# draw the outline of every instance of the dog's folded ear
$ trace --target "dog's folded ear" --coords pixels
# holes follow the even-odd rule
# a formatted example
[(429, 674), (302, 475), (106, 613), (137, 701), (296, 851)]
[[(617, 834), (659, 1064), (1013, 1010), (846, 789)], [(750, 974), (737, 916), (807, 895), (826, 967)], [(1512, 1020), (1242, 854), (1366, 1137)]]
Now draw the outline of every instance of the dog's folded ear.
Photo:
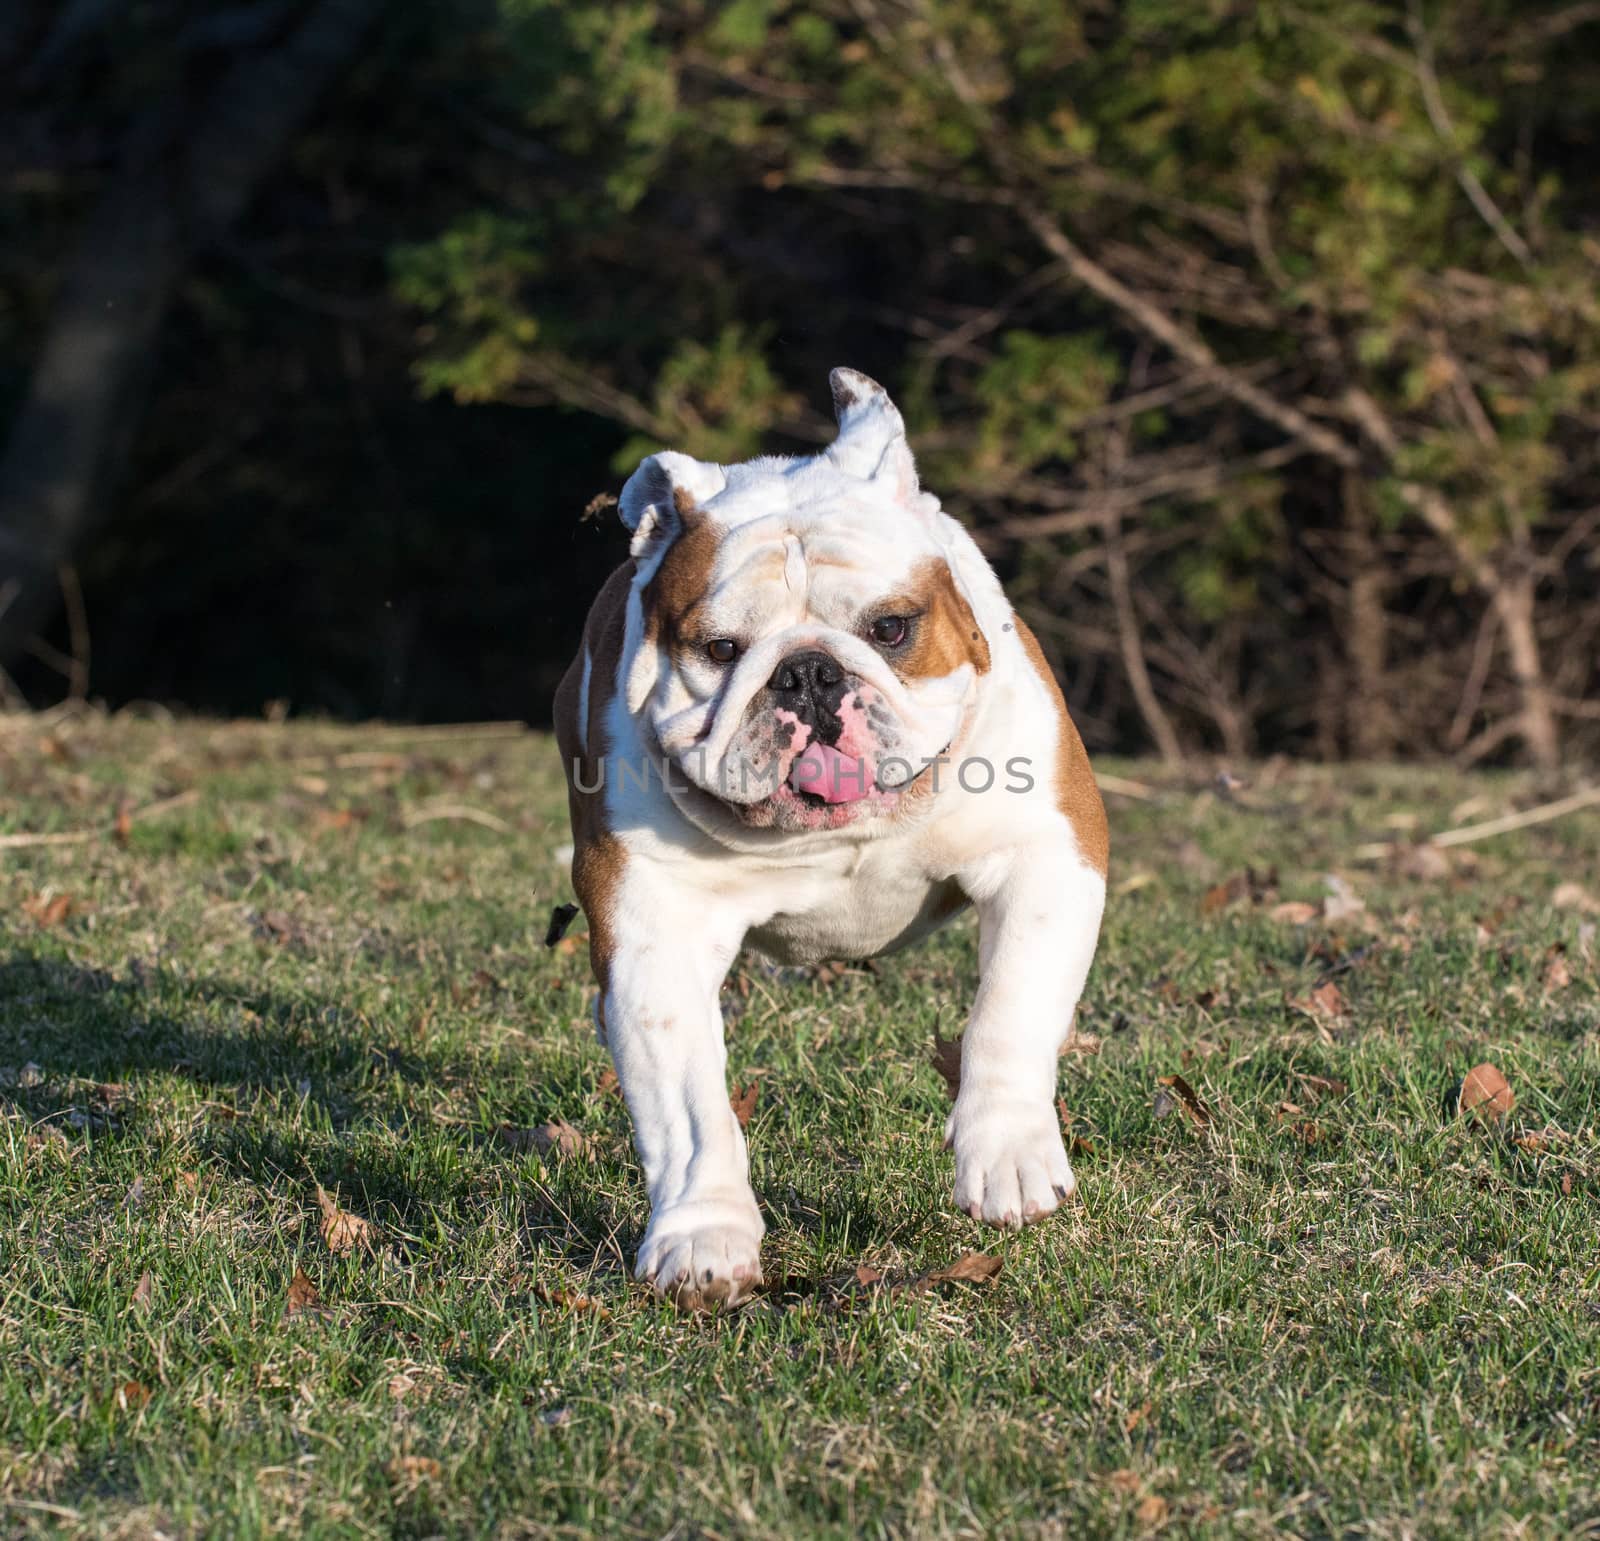
[(907, 443), (903, 418), (883, 387), (866, 375), (848, 368), (834, 368), (829, 377), (839, 434), (825, 454), (842, 472), (866, 481), (885, 481), (898, 500), (909, 505), (919, 489), (913, 456)]
[(664, 451), (645, 458), (623, 487), (619, 500), (619, 517), (632, 536), (631, 553), (637, 561), (652, 549), (662, 551), (675, 539), (695, 510), (722, 491), (727, 482), (723, 468), (675, 451)]

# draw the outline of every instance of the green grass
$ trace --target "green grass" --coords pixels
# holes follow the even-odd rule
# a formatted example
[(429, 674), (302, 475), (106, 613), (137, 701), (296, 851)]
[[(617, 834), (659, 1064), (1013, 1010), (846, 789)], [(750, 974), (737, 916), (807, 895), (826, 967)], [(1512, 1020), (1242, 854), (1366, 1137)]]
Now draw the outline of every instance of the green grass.
[[(1600, 1527), (1600, 977), (1584, 911), (1551, 904), (1562, 881), (1600, 889), (1600, 813), (1483, 842), (1447, 876), (1420, 879), (1354, 861), (1353, 849), (1400, 827), (1434, 830), (1536, 801), (1529, 783), (1405, 770), (1295, 770), (1257, 781), (1249, 809), (1135, 765), (1103, 768), (1156, 781), (1158, 802), (1112, 798), (1114, 898), (1080, 1024), (1102, 1047), (1061, 1061), (1082, 1200), (1042, 1227), (1000, 1238), (949, 1209), (943, 1089), (927, 1058), (933, 1031), (958, 1028), (976, 976), (972, 923), (871, 969), (778, 972), (748, 957), (729, 996), (731, 1071), (762, 1086), (750, 1133), (770, 1290), (731, 1318), (680, 1318), (626, 1277), (646, 1217), (622, 1103), (602, 1086), (583, 947), (543, 948), (550, 907), (568, 896), (559, 767), (545, 739), (86, 720), (0, 723), (0, 831), (99, 829), (93, 841), (0, 852), (0, 1534), (181, 1535), (1065, 1536), (1082, 1534), (1563, 1535)], [(1318, 900), (1335, 871), (1367, 902), (1365, 916), (1298, 928), (1270, 914), (1276, 898), (1206, 909), (1203, 895), (1246, 864), (1278, 868), (1281, 898)], [(1498, 1063), (1519, 1097), (1510, 1128), (1487, 1134), (1440, 1110), (1447, 1087), (1479, 1060)], [(374, 1246), (335, 1256), (320, 1237), (317, 1182), (378, 1227)], [(993, 1284), (893, 1289), (975, 1247), (1004, 1256)], [(544, 1158), (502, 1134), (562, 1116), (583, 1132), (589, 1155)], [(1214, 1122), (1156, 1114), (1162, 1075), (1191, 1080)], [(1332, 971), (1349, 1014), (1323, 1019), (1293, 1007)], [(285, 1314), (297, 1267), (320, 1291), (322, 1310)], [(113, 836), (115, 814), (189, 793)], [(454, 805), (505, 825), (417, 815)], [(885, 1286), (851, 1288), (859, 1264), (882, 1271)], [(1558, 943), (1571, 983), (1546, 979)]]

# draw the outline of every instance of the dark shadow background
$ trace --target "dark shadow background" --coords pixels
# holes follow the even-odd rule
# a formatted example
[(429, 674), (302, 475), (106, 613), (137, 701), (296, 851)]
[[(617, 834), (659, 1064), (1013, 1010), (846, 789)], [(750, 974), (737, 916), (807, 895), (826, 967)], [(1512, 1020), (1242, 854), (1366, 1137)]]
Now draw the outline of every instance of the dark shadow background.
[[(979, 535), (1061, 675), (1089, 743), (1131, 752), (1528, 759), (1547, 765), (1600, 743), (1600, 322), (1583, 286), (1600, 286), (1600, 68), (1588, 6), (1470, 4), (1435, 13), (1330, 0), (1269, 28), (1257, 8), (1140, 4), (934, 7), (945, 53), (910, 7), (885, 11), (901, 60), (848, 3), (665, 6), (627, 36), (610, 7), (471, 0), (271, 0), (229, 8), (187, 0), (17, 0), (0, 20), (0, 452), (20, 425), (107, 197), (127, 184), (183, 255), (159, 318), (110, 402), (79, 526), (55, 546), (37, 535), (42, 499), (0, 487), (0, 704), (45, 706), (70, 693), (210, 713), (544, 722), (591, 596), (626, 548), (612, 513), (582, 514), (652, 444), (717, 456), (815, 448), (826, 431), (825, 371), (849, 362), (892, 386), (932, 486)], [(234, 184), (238, 214), (208, 223), (206, 148), (240, 129), (224, 110), (316, 28), (343, 19), (347, 44), (280, 143)], [(1194, 370), (1028, 231), (1031, 209), (1043, 208), (1097, 268), (1347, 449), (1343, 468), (1225, 392), (1195, 386)], [(1529, 731), (1531, 686), (1509, 643), (1513, 588), (1540, 656), (1544, 736)], [(1446, 498), (1465, 535), (1453, 545), (1406, 502), (1405, 478)], [(1463, 165), (1504, 209), (1524, 262), (1475, 211)], [(538, 327), (503, 374), (471, 348), (517, 335), (525, 304)], [(8, 560), (38, 603), (26, 627), (5, 635)], [(967, 122), (962, 67), (993, 102), (990, 138)], [(1424, 111), (1423, 60), (1435, 60), (1452, 139)], [(1400, 312), (1382, 359), (1370, 335), (1385, 306)], [(1026, 522), (1064, 514), (1071, 528), (1031, 537)], [(1110, 524), (1095, 499), (1133, 489)]]

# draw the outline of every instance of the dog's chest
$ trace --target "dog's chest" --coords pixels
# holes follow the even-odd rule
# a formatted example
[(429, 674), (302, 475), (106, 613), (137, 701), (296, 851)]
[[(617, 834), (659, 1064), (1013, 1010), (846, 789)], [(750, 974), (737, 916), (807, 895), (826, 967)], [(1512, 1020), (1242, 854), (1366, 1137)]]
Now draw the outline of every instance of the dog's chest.
[(786, 883), (782, 907), (747, 933), (746, 944), (782, 963), (811, 963), (829, 959), (861, 959), (896, 950), (931, 932), (965, 908), (968, 900), (953, 879), (932, 879), (868, 857), (846, 873), (799, 873)]

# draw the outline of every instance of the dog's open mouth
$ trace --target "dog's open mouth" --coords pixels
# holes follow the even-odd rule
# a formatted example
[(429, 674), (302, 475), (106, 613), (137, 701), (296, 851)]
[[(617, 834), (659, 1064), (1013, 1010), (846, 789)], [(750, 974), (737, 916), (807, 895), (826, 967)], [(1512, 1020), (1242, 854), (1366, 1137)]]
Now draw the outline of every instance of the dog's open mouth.
[(889, 788), (879, 785), (865, 762), (830, 749), (827, 756), (816, 756), (816, 745), (806, 753), (814, 756), (812, 765), (800, 768), (805, 756), (798, 757), (787, 778), (771, 794), (753, 803), (730, 805), (744, 823), (752, 827), (837, 828), (861, 818), (886, 815), (894, 811), (906, 793), (924, 779), (939, 757), (934, 757), (915, 767), (907, 780)]

